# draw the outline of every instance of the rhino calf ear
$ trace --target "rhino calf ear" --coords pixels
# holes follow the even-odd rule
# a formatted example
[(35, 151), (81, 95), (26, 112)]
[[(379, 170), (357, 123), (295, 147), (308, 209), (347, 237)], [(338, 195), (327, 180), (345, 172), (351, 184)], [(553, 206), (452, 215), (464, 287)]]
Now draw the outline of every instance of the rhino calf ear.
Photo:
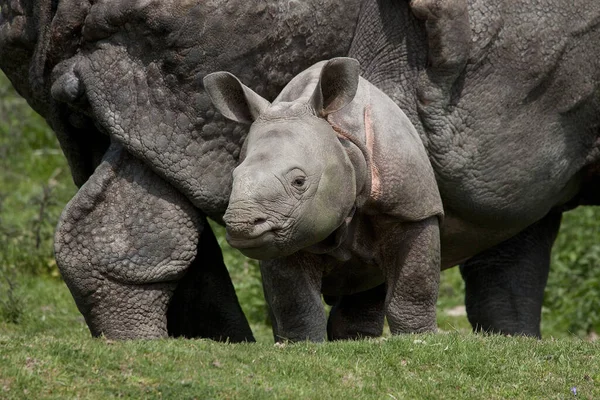
[(317, 112), (324, 116), (330, 114), (339, 110), (351, 102), (356, 94), (359, 82), (360, 71), (360, 67), (359, 63), (356, 59), (344, 57), (338, 57), (330, 60), (326, 63), (321, 72), (319, 80), (311, 99), (312, 105)]
[(206, 75), (203, 79), (204, 87), (208, 94), (214, 106), (222, 115), (231, 120), (242, 123), (251, 124), (271, 103), (240, 82), (234, 75), (228, 72), (220, 71)]

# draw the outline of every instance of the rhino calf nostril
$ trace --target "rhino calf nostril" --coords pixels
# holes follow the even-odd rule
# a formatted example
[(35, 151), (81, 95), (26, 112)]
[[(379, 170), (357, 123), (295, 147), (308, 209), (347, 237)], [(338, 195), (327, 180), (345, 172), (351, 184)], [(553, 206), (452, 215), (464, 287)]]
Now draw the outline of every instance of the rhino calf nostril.
[(262, 224), (266, 222), (266, 219), (264, 218), (257, 218), (255, 219), (254, 219), (253, 223), (254, 225), (258, 225)]

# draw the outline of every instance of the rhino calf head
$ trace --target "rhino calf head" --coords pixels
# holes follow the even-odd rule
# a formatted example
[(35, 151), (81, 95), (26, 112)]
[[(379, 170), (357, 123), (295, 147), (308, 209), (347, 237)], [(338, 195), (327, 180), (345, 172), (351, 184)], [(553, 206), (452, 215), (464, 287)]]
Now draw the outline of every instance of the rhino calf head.
[(233, 172), (233, 187), (225, 217), (228, 242), (247, 256), (259, 259), (268, 259), (282, 257), (323, 241), (344, 223), (347, 216), (353, 212), (357, 193), (362, 189), (356, 177), (364, 175), (351, 161), (348, 153), (336, 132), (325, 118), (350, 103), (356, 94), (359, 78), (359, 66), (357, 61), (347, 58), (335, 58), (326, 63), (321, 62), (311, 68), (322, 67), (317, 85), (306, 86), (306, 82), (296, 82), (299, 92), (296, 100), (288, 101), (280, 95), (272, 104), (241, 83), (234, 75), (226, 72), (218, 72), (205, 76), (204, 85), (215, 106), (226, 118), (251, 125), (240, 164)]

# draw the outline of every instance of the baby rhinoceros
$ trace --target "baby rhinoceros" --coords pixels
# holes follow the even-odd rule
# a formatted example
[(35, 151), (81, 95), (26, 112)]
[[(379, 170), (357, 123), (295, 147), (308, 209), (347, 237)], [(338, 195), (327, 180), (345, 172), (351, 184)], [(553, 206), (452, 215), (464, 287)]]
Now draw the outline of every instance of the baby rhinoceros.
[[(228, 242), (247, 256), (261, 260), (261, 270), (265, 295), (269, 306), (276, 340), (305, 340), (344, 339), (381, 335), (386, 315), (392, 334), (436, 330), (435, 310), (440, 274), (439, 220), (443, 214), (442, 204), (431, 165), (419, 136), (406, 116), (391, 99), (359, 75), (359, 63), (352, 58), (335, 58), (314, 65), (295, 77), (271, 104), (227, 72), (217, 72), (204, 77), (204, 85), (216, 108), (227, 118), (251, 125), (241, 156), (242, 163), (233, 171), (233, 185), (229, 206), (224, 216)], [(328, 322), (320, 295), (333, 306)]]

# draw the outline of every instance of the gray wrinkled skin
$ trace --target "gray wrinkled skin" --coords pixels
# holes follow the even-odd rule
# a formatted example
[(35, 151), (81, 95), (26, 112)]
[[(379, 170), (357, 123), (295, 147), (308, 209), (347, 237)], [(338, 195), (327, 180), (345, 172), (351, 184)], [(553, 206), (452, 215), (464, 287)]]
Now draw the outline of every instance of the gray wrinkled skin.
[[(345, 7), (343, 12), (334, 4), (318, 7), (310, 3), (286, 2), (203, 2), (198, 5), (177, 2), (117, 3), (100, 1), (92, 6), (83, 27), (83, 37), (86, 42), (80, 54), (59, 64), (54, 71), (55, 80), (52, 89), (53, 97), (68, 98), (69, 80), (75, 79), (96, 120), (108, 134), (188, 197), (194, 205), (210, 216), (218, 219), (226, 207), (230, 189), (232, 170), (239, 154), (239, 145), (246, 132), (242, 127), (226, 122), (214, 112), (201, 86), (201, 78), (210, 71), (226, 66), (255, 84), (255, 89), (267, 97), (271, 96), (305, 65), (330, 53), (347, 51), (353, 30), (347, 23), (356, 13), (356, 6)], [(313, 20), (306, 19), (309, 12)], [(339, 13), (335, 20), (330, 16)], [(221, 135), (222, 130), (230, 134)]]
[(581, 204), (600, 204), (599, 181), (600, 138), (600, 3), (584, 0), (568, 4), (553, 0), (520, 2), (450, 1), (428, 0), (401, 2), (369, 0), (365, 3), (350, 54), (361, 62), (363, 76), (391, 96), (407, 115), (421, 136), (436, 174), (446, 216), (441, 228), (442, 268), (460, 264), (467, 290), (467, 312), (475, 329), (539, 336), (539, 322), (543, 293), (549, 266), (549, 253), (560, 224), (560, 213)]
[[(197, 81), (209, 71), (230, 70), (266, 99), (271, 99), (292, 76), (318, 60), (348, 54), (361, 62), (363, 76), (398, 103), (422, 138), (435, 172), (446, 215), (441, 231), (443, 268), (460, 262), (467, 289), (467, 311), (474, 328), (517, 334), (539, 335), (541, 301), (548, 271), (548, 257), (564, 211), (582, 204), (600, 204), (598, 114), (599, 53), (598, 26), (600, 4), (592, 0), (579, 0), (567, 4), (556, 0), (486, 2), (478, 0), (363, 0), (356, 29), (357, 2), (332, 3), (287, 1), (277, 2), (203, 2), (199, 5), (161, 2), (90, 2), (78, 0), (44, 1), (0, 0), (0, 66), (22, 96), (47, 120), (56, 133), (78, 185), (83, 185), (99, 164), (113, 138), (160, 177), (180, 191), (201, 211), (214, 215), (225, 210), (228, 184), (243, 136), (239, 127), (219, 121)], [(347, 297), (338, 301), (349, 307), (335, 317), (347, 321), (349, 310), (358, 303), (370, 304), (369, 312), (377, 308), (377, 289), (372, 298)], [(218, 18), (200, 18), (205, 15), (239, 16), (235, 23), (224, 23)], [(202, 251), (202, 259), (215, 259), (216, 249)], [(231, 140), (222, 139), (224, 130), (232, 130)]]
[[(359, 64), (354, 59), (341, 57), (318, 63), (296, 76), (272, 103), (259, 96), (228, 72), (217, 72), (204, 77), (204, 85), (217, 109), (225, 116), (237, 122), (252, 122), (239, 166), (233, 172), (233, 185), (229, 205), (224, 216), (229, 243), (248, 256), (264, 260), (261, 267), (266, 297), (271, 311), (276, 340), (323, 340), (327, 331), (330, 339), (352, 338), (381, 333), (385, 312), (392, 334), (432, 331), (436, 328), (435, 308), (439, 283), (440, 259), (438, 219), (444, 214), (432, 168), (420, 138), (405, 114), (382, 92), (359, 76)], [(320, 293), (330, 296), (358, 295), (371, 301), (356, 302), (344, 321), (334, 317), (326, 325)], [(366, 306), (375, 308), (371, 319), (353, 317)], [(372, 294), (375, 289), (385, 283), (385, 289)]]
[(200, 81), (209, 70), (230, 69), (241, 75), (261, 94), (273, 97), (293, 75), (320, 59), (348, 53), (359, 9), (359, 0), (339, 4), (333, 1), (213, 1), (194, 3), (183, 1), (100, 1), (62, 0), (58, 2), (1, 1), (0, 66), (16, 88), (55, 130), (80, 190), (63, 213), (56, 235), (56, 261), (93, 335), (121, 338), (161, 337), (168, 334), (238, 341), (253, 340), (205, 215), (219, 220), (226, 208), (231, 184), (231, 173), (237, 161), (246, 128), (225, 121), (212, 109)]
[(110, 149), (97, 170), (66, 207), (56, 232), (55, 256), (61, 261), (61, 271), (93, 335), (103, 334), (109, 337), (161, 337), (167, 334), (166, 313), (168, 304), (177, 284), (196, 255), (196, 247), (203, 224), (194, 208), (184, 196), (149, 170), (116, 144)]

